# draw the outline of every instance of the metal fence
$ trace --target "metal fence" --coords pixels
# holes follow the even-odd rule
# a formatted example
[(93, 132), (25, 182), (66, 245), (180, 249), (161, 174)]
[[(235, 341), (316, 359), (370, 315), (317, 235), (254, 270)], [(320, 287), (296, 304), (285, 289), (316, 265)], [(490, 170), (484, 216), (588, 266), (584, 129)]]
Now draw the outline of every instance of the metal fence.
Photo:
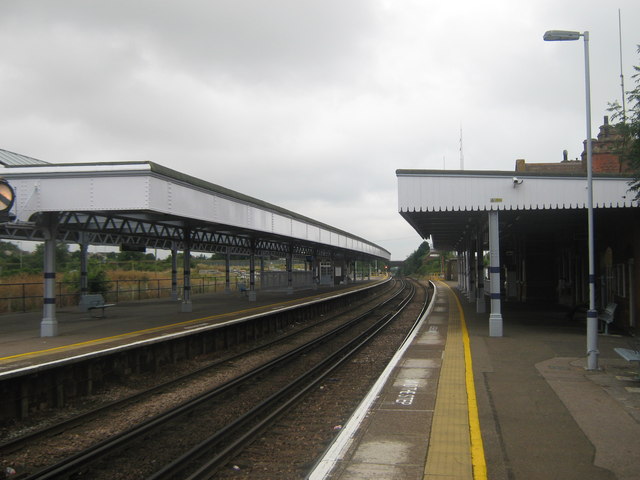
[[(157, 298), (166, 298), (171, 296), (171, 277), (161, 279), (133, 279), (111, 280), (103, 282), (101, 290), (107, 302), (115, 302), (133, 301)], [(9, 313), (34, 311), (43, 308), (43, 282), (34, 282), (32, 283), (0, 283), (0, 314)], [(78, 305), (80, 296), (79, 285), (75, 282), (56, 282), (56, 306), (63, 307)], [(213, 293), (225, 290), (225, 279), (218, 277), (191, 277), (191, 294)], [(246, 282), (240, 277), (231, 277), (231, 288), (238, 290), (238, 285)], [(178, 282), (178, 294), (181, 295), (183, 287), (182, 283)]]

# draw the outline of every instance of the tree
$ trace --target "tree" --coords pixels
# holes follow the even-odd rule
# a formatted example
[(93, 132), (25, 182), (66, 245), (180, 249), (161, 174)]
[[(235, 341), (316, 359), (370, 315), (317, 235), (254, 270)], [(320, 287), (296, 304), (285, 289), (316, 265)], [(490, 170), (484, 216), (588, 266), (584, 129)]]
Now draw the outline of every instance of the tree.
[[(39, 243), (32, 254), (26, 255), (23, 256), (23, 271), (32, 272), (34, 273), (42, 271), (44, 264), (44, 243)], [(58, 242), (55, 246), (55, 263), (57, 272), (66, 270), (71, 259), (71, 255), (68, 249), (68, 245), (64, 243)]]
[[(635, 89), (625, 92), (627, 97), (627, 108), (625, 113), (622, 107), (617, 101), (609, 105), (609, 111), (613, 112), (612, 119), (618, 121), (616, 127), (623, 136), (623, 142), (620, 153), (621, 158), (629, 167), (635, 178), (629, 183), (630, 189), (635, 195), (634, 199), (640, 202), (640, 66), (634, 66), (635, 74), (631, 76), (635, 82)], [(638, 52), (640, 55), (640, 45), (638, 45)]]
[(411, 254), (407, 258), (403, 263), (402, 268), (402, 275), (408, 275), (418, 273), (426, 259), (428, 258), (430, 251), (429, 244), (425, 241)]
[(3, 276), (10, 275), (20, 272), (22, 265), (22, 253), (18, 247), (18, 246), (10, 242), (0, 241), (0, 272)]

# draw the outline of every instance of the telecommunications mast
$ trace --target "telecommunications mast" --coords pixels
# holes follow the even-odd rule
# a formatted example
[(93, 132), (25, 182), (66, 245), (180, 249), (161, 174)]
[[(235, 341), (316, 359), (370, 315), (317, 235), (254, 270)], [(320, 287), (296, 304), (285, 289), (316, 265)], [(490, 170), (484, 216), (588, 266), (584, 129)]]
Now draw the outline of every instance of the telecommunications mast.
[(460, 170), (464, 170), (464, 156), (463, 151), (462, 132), (462, 127), (460, 127), (460, 139), (459, 143), (460, 143), (459, 149), (460, 153)]
[(620, 73), (622, 96), (622, 122), (626, 124), (626, 108), (625, 93), (624, 82), (623, 67), (622, 44), (621, 17), (621, 12), (619, 8), (618, 10), (619, 35), (619, 45), (620, 67)]

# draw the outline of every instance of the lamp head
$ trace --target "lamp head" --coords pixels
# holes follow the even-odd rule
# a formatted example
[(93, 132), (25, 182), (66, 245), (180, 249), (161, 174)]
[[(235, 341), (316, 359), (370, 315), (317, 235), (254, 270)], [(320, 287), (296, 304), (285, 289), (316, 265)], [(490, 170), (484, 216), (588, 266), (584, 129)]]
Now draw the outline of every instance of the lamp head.
[(544, 33), (543, 39), (546, 41), (569, 41), (578, 40), (582, 34), (579, 32), (573, 31), (555, 30), (551, 30)]

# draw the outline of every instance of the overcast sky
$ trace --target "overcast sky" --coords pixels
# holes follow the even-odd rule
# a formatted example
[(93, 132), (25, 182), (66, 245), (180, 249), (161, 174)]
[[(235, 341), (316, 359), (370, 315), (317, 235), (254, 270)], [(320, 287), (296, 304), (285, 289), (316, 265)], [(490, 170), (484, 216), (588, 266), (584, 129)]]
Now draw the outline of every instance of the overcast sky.
[(518, 157), (531, 162), (560, 162), (564, 148), (572, 159), (580, 155), (585, 134), (583, 42), (542, 42), (543, 31), (554, 29), (590, 31), (593, 128), (594, 137), (610, 102), (621, 99), (618, 10), (622, 12), (623, 60), (626, 89), (633, 88), (632, 66), (640, 64), (636, 47), (640, 42), (640, 1), (607, 2), (600, 0), (451, 0), (444, 2), (417, 0), (100, 0), (1, 0), (0, 5), (0, 148), (55, 163), (148, 160), (270, 202), (373, 241), (391, 252), (393, 259), (405, 259), (422, 241), (398, 214), (396, 169), (459, 169), (461, 130), (465, 170), (512, 170)]

